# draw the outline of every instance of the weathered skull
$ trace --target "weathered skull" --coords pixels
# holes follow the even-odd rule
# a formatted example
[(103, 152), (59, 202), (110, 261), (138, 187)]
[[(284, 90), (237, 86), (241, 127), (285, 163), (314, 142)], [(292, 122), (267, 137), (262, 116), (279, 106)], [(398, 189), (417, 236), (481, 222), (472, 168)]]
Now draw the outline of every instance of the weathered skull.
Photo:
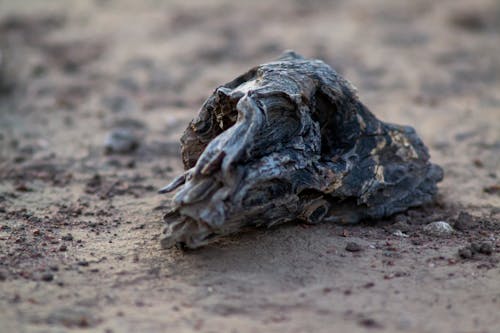
[(411, 127), (387, 124), (377, 119), (357, 98), (355, 88), (322, 61), (306, 59), (290, 51), (277, 61), (258, 66), (232, 81), (216, 89), (203, 105), (198, 115), (190, 124), (181, 138), (183, 162), (187, 171), (161, 190), (161, 194), (182, 186), (173, 199), (173, 208), (165, 217), (167, 224), (161, 246), (166, 248), (178, 243), (191, 248), (202, 246), (217, 236), (236, 232), (245, 226), (273, 225), (297, 219), (312, 223), (324, 222), (351, 223), (367, 218), (380, 218), (431, 201), (437, 192), (436, 183), (442, 179), (443, 173), (440, 167), (430, 163), (427, 149)]

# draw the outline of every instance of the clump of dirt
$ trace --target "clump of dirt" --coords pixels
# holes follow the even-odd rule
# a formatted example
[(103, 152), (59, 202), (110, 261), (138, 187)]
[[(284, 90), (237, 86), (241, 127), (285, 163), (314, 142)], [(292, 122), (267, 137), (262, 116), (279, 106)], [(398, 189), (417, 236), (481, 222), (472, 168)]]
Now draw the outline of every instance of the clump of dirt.
[(469, 245), (458, 250), (458, 254), (461, 258), (466, 259), (471, 259), (477, 254), (492, 255), (493, 251), (494, 253), (495, 246), (492, 242), (488, 241), (483, 241), (485, 242), (474, 242)]

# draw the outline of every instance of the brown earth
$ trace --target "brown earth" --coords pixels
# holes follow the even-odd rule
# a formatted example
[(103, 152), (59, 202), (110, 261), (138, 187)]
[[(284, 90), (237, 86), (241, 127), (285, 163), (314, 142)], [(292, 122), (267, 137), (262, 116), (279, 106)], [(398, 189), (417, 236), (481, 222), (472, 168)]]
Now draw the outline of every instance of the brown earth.
[[(220, 1), (52, 1), (0, 1), (0, 331), (5, 332), (336, 332), (500, 332), (500, 94), (500, 3), (493, 0), (463, 1)], [(275, 58), (285, 49), (293, 49), (307, 56), (322, 58), (358, 87), (361, 99), (380, 119), (414, 126), (430, 148), (433, 160), (444, 168), (445, 175), (436, 204), (412, 210), (384, 221), (370, 221), (354, 226), (289, 224), (268, 230), (260, 229), (236, 235), (197, 251), (161, 250), (159, 244), (163, 216), (170, 199), (155, 192), (181, 171), (178, 138), (203, 101), (213, 89), (252, 66)], [(138, 140), (138, 148), (126, 154), (105, 154), (104, 143), (109, 131), (124, 127)], [(424, 225), (441, 219), (455, 226), (456, 232), (445, 238), (424, 234)]]

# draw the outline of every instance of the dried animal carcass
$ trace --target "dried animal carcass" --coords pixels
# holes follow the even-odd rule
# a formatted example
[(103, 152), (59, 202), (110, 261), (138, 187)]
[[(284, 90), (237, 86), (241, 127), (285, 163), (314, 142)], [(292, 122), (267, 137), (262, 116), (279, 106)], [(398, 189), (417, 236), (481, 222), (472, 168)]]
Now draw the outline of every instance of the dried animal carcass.
[(205, 102), (196, 118), (189, 124), (181, 139), (183, 161), (186, 171), (161, 190), (161, 194), (181, 187), (173, 198), (173, 208), (165, 217), (167, 224), (162, 242), (164, 248), (179, 244), (191, 248), (202, 246), (218, 236), (234, 233), (246, 226), (270, 226), (297, 219), (311, 223), (326, 222), (351, 223), (368, 218), (381, 218), (433, 200), (437, 192), (436, 184), (443, 178), (441, 167), (430, 163), (427, 149), (411, 127), (385, 123), (377, 119), (358, 99), (355, 88), (322, 61), (304, 58), (293, 52), (289, 52), (276, 61), (258, 66), (217, 89)]

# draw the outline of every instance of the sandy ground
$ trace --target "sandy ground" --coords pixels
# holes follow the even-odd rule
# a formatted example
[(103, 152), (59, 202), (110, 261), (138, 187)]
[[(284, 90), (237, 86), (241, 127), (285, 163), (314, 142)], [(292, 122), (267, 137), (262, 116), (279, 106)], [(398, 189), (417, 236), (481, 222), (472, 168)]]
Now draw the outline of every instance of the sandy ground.
[[(499, 1), (391, 1), (112, 1), (0, 1), (0, 332), (358, 332), (500, 332), (500, 326), (500, 68), (500, 5)], [(268, 230), (260, 229), (237, 235), (197, 251), (161, 250), (159, 244), (163, 214), (169, 207), (169, 198), (155, 192), (181, 171), (178, 138), (210, 91), (254, 65), (277, 57), (285, 48), (325, 60), (358, 87), (361, 99), (380, 119), (414, 126), (431, 149), (432, 159), (446, 169), (437, 203), (382, 221), (372, 221), (349, 227), (326, 224), (311, 227), (294, 223)], [(127, 128), (140, 140), (138, 149), (125, 155), (104, 154), (105, 135), (117, 128)], [(445, 238), (427, 235), (422, 231), (425, 224), (442, 219), (455, 226), (456, 232)], [(457, 251), (472, 243), (481, 250), (471, 256)], [(348, 242), (356, 242), (362, 250), (351, 253), (344, 248)]]

